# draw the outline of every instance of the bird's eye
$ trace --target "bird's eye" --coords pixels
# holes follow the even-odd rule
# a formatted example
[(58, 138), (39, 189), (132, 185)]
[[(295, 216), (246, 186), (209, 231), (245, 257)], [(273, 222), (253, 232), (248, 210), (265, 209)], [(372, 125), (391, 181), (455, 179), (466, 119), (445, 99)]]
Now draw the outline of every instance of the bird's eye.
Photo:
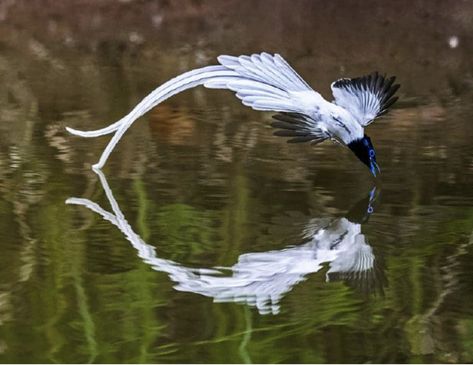
[(372, 149), (369, 150), (369, 155), (371, 158), (375, 157), (375, 151)]

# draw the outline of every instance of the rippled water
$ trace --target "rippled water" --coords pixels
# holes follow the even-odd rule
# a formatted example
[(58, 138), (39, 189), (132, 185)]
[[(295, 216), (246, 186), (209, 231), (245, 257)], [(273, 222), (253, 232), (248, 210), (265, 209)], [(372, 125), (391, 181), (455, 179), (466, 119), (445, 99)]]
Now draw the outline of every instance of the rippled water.
[[(472, 7), (470, 2), (399, 2), (386, 9), (381, 2), (367, 1), (365, 10), (347, 1), (343, 7), (323, 2), (275, 2), (269, 15), (266, 2), (183, 2), (181, 7), (143, 2), (104, 3), (102, 8), (83, 2), (72, 2), (66, 8), (16, 1), (0, 4), (0, 293), (0, 361), (11, 362), (473, 362), (473, 144), (473, 86)], [(109, 138), (83, 139), (67, 135), (64, 126), (94, 130), (120, 118), (154, 87), (183, 71), (213, 63), (219, 53), (244, 54), (264, 50), (281, 53), (307, 81), (328, 98), (330, 81), (343, 76), (358, 76), (376, 70), (398, 75), (400, 100), (390, 114), (368, 127), (383, 173), (376, 181), (350, 152), (328, 142), (316, 147), (289, 144), (271, 134), (270, 114), (248, 110), (229, 92), (199, 88), (170, 99), (134, 124), (114, 151), (102, 174), (91, 171)]]

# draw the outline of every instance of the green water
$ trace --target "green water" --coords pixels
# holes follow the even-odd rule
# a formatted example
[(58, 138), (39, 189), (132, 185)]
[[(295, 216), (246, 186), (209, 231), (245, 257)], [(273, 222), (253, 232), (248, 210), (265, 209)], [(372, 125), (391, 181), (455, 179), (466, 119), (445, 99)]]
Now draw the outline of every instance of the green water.
[[(473, 5), (469, 2), (398, 1), (386, 8), (383, 2), (367, 1), (363, 10), (352, 2), (274, 2), (269, 13), (267, 2), (182, 2), (182, 10), (177, 5), (147, 2), (94, 3), (72, 1), (67, 7), (12, 1), (0, 6), (0, 362), (197, 362), (222, 363), (293, 362), (473, 362), (473, 42)], [(376, 181), (349, 151), (328, 142), (318, 146), (285, 144), (285, 139), (272, 136), (271, 115), (247, 109), (229, 92), (199, 88), (173, 98), (144, 116), (127, 132), (99, 176), (92, 170), (109, 138), (83, 139), (66, 134), (64, 126), (95, 130), (119, 119), (156, 86), (183, 71), (213, 63), (219, 54), (244, 54), (261, 51), (280, 52), (313, 87), (330, 99), (330, 82), (342, 76), (357, 76), (377, 70), (398, 76), (400, 100), (387, 116), (368, 127), (383, 174)], [(320, 263), (316, 243), (330, 233), (343, 234), (342, 245), (353, 239), (360, 251), (344, 253)], [(344, 272), (339, 263), (361, 255), (368, 269), (357, 273)]]

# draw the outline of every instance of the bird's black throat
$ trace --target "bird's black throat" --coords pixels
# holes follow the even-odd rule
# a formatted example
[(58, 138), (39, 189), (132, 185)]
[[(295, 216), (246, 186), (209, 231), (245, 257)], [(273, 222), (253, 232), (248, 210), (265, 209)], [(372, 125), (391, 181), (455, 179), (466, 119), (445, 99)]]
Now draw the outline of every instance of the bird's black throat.
[(376, 171), (379, 171), (376, 161), (376, 155), (373, 144), (372, 146), (370, 137), (365, 134), (362, 138), (355, 140), (347, 145), (357, 157), (362, 162), (370, 169), (372, 173), (376, 176)]

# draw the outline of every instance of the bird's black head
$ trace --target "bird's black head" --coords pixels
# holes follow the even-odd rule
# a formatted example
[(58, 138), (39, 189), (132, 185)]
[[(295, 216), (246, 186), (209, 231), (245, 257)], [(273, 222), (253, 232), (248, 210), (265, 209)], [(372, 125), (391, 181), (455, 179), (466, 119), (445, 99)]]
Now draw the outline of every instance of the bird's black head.
[(348, 146), (359, 159), (361, 161), (366, 165), (367, 165), (373, 175), (375, 176), (381, 172), (376, 162), (376, 154), (373, 146), (370, 139), (366, 134), (364, 137), (356, 140), (348, 144)]

